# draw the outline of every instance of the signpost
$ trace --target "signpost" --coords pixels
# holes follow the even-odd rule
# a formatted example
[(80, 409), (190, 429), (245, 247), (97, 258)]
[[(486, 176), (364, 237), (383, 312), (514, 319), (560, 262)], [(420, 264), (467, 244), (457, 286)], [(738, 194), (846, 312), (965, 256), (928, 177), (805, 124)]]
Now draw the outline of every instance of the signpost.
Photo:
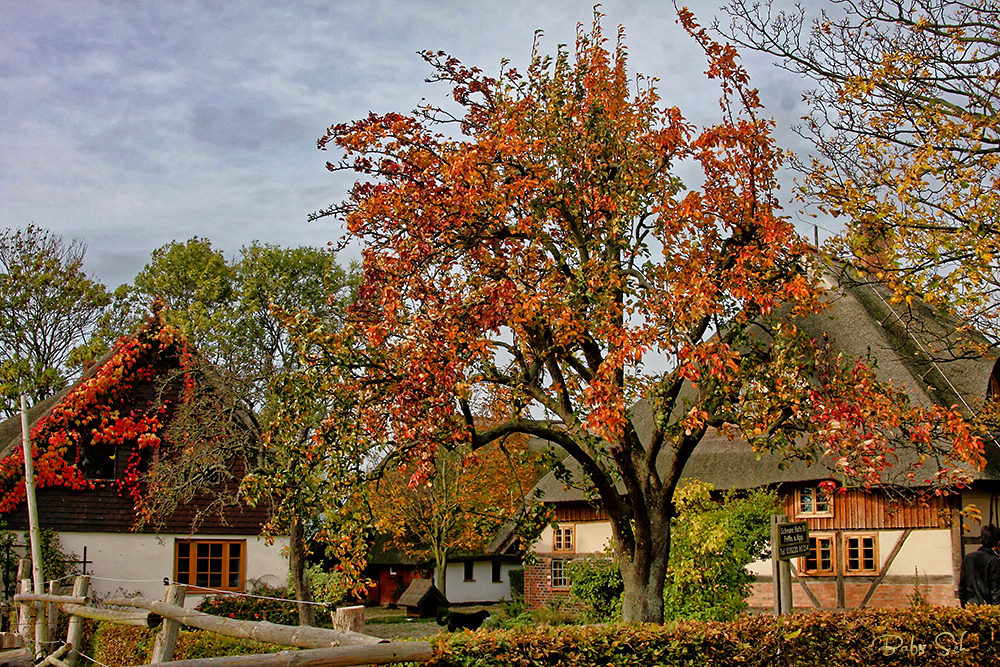
[(775, 600), (775, 613), (779, 615), (792, 612), (792, 601), (791, 574), (789, 561), (794, 558), (806, 555), (809, 551), (809, 545), (808, 526), (806, 522), (789, 522), (787, 515), (772, 515), (771, 526), (772, 537), (771, 541)]

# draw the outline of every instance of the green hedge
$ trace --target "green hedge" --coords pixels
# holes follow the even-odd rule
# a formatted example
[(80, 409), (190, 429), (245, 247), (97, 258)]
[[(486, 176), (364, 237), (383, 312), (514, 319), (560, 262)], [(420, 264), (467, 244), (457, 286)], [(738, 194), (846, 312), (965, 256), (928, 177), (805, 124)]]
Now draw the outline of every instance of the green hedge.
[[(94, 658), (98, 663), (112, 667), (148, 664), (151, 656), (157, 630), (100, 622), (92, 625), (93, 633), (88, 639), (85, 654)], [(180, 630), (173, 659), (180, 660), (224, 656), (271, 653), (289, 649), (285, 647), (250, 640), (226, 637), (205, 631), (191, 630)]]
[(888, 609), (797, 614), (778, 618), (771, 616), (746, 616), (728, 623), (684, 621), (663, 626), (609, 624), (605, 625), (466, 632), (431, 638), (435, 651), (429, 667), (600, 667), (749, 666), (805, 666), (932, 665), (963, 666), (1000, 665), (1000, 608), (985, 608), (971, 611), (955, 608), (938, 607), (925, 609)]

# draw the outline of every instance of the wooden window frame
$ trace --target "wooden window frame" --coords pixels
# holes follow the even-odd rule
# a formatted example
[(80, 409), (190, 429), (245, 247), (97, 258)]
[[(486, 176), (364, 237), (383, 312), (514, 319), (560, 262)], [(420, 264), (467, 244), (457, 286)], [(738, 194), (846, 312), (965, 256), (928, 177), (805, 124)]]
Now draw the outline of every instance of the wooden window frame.
[(576, 553), (575, 548), (576, 541), (575, 524), (561, 524), (557, 527), (553, 528), (553, 553)]
[[(813, 552), (812, 546), (810, 549), (810, 555), (799, 558), (799, 570), (803, 575), (810, 576), (835, 576), (837, 571), (838, 546), (835, 534), (831, 533), (814, 533), (809, 535), (810, 543), (813, 540), (825, 540), (829, 542), (830, 548), (830, 569), (821, 569), (818, 567), (811, 569), (807, 568), (807, 563)], [(817, 556), (816, 560), (818, 566), (820, 560)]]
[[(860, 575), (865, 576), (878, 575), (880, 571), (879, 542), (878, 533), (843, 533), (843, 557), (844, 573), (847, 575)], [(861, 541), (869, 537), (872, 541), (872, 560), (873, 566), (870, 570), (863, 567), (863, 544)], [(859, 555), (859, 565), (862, 566), (853, 570), (850, 566), (850, 540), (859, 540), (859, 548), (861, 552)]]
[[(795, 501), (796, 517), (834, 517), (834, 510), (833, 495), (827, 492), (818, 486), (799, 487), (796, 491)], [(812, 510), (803, 510), (803, 498), (805, 490), (810, 490)], [(826, 497), (827, 510), (820, 511), (816, 509), (820, 496)]]
[[(245, 590), (246, 575), (247, 543), (246, 539), (175, 539), (174, 580), (179, 583), (183, 583), (188, 586), (188, 591), (194, 593), (201, 591), (226, 591), (241, 592)], [(221, 560), (220, 585), (214, 587), (209, 579), (207, 584), (198, 584), (198, 578), (201, 573), (197, 570), (199, 558), (196, 552), (199, 545), (211, 545), (214, 544), (223, 544)], [(234, 558), (231, 554), (231, 545), (236, 545), (240, 546), (238, 560), (238, 584), (234, 586), (230, 584), (232, 572), (231, 567)], [(186, 557), (181, 557), (181, 545), (188, 545), (188, 553)], [(182, 560), (187, 561), (185, 570)]]
[[(556, 558), (551, 560), (550, 565), (550, 585), (551, 589), (569, 589), (571, 585), (570, 580), (566, 573), (565, 566), (569, 561), (566, 559), (560, 559)], [(559, 573), (557, 577), (557, 568)]]

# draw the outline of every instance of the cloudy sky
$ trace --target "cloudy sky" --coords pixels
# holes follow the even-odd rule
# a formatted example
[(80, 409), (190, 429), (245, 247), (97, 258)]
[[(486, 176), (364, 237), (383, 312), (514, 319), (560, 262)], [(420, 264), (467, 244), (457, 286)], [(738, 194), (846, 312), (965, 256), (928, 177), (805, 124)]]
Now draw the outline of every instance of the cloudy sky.
[[(287, 246), (325, 244), (341, 235), (335, 221), (307, 223), (307, 214), (342, 199), (351, 183), (347, 175), (332, 175), (322, 167), (331, 156), (316, 150), (316, 142), (328, 125), (365, 116), (368, 112), (409, 111), (424, 99), (444, 102), (449, 90), (422, 82), (430, 70), (416, 53), (423, 49), (443, 50), (494, 75), (503, 57), (522, 70), (530, 57), (534, 30), (543, 30), (542, 49), (552, 53), (560, 43), (572, 43), (578, 23), (590, 24), (594, 3), (565, 0), (412, 0), (402, 1), (346, 0), (278, 2), (75, 0), (0, 0), (0, 228), (35, 224), (88, 244), (87, 271), (112, 287), (131, 280), (159, 245), (197, 235), (209, 238), (230, 257), (243, 245), (255, 240)], [(605, 32), (625, 26), (632, 70), (659, 78), (663, 100), (697, 122), (713, 121), (719, 90), (702, 76), (705, 57), (678, 25), (669, 1), (605, 0)], [(779, 127), (779, 140), (801, 151), (806, 148), (787, 129), (806, 111), (801, 101), (802, 82), (749, 53), (744, 60)], [(708, 24), (721, 3), (699, 0), (689, 4), (703, 23)]]

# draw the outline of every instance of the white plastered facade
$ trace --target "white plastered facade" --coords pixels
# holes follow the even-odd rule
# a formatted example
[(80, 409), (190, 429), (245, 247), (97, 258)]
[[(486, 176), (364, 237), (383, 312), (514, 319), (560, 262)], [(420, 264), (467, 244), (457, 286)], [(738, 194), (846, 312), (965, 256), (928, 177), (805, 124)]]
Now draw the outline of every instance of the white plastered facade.
[[(58, 535), (64, 553), (74, 553), (81, 560), (86, 549), (86, 571), (91, 577), (91, 589), (97, 597), (103, 598), (115, 595), (141, 596), (153, 600), (162, 600), (165, 591), (164, 578), (174, 581), (175, 540), (198, 538), (187, 534), (183, 535), (118, 533), (89, 533), (63, 532)], [(256, 581), (272, 586), (283, 586), (287, 583), (288, 561), (283, 554), (287, 545), (287, 538), (278, 538), (270, 545), (258, 536), (236, 535), (211, 535), (210, 540), (246, 540), (245, 578), (248, 589)], [(204, 595), (187, 595), (185, 607), (194, 607), (204, 599)], [(73, 586), (71, 580), (64, 585)]]

